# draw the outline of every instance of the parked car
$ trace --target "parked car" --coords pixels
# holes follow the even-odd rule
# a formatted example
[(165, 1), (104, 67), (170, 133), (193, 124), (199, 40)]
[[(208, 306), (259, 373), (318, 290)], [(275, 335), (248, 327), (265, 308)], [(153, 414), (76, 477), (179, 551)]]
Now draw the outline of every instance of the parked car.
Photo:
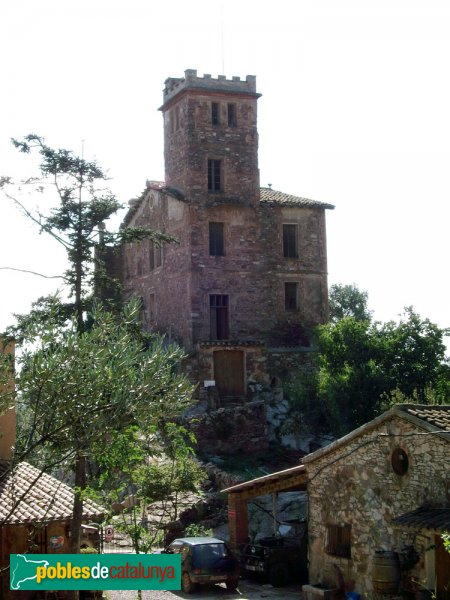
[(246, 576), (260, 576), (271, 583), (275, 587), (282, 587), (295, 580), (307, 583), (307, 549), (306, 524), (301, 523), (295, 527), (293, 532), (296, 536), (275, 536), (263, 538), (254, 543), (245, 546), (242, 559), (242, 567)]
[(225, 582), (228, 590), (234, 590), (238, 587), (239, 573), (239, 563), (223, 540), (211, 537), (186, 537), (176, 539), (165, 549), (165, 553), (181, 554), (181, 586), (183, 592), (192, 593), (198, 584), (219, 583)]

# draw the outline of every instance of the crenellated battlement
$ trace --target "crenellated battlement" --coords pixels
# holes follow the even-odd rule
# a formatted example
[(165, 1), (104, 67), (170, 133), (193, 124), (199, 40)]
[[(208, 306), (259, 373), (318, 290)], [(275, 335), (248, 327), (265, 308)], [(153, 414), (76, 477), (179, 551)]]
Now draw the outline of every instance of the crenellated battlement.
[(209, 74), (205, 74), (201, 77), (197, 75), (197, 70), (193, 69), (186, 69), (184, 78), (168, 78), (165, 82), (165, 87), (163, 91), (163, 105), (160, 109), (164, 110), (165, 105), (180, 93), (186, 90), (202, 90), (210, 92), (221, 92), (236, 93), (250, 95), (257, 98), (261, 95), (256, 93), (256, 77), (252, 75), (247, 75), (244, 81), (238, 76), (233, 76), (228, 80), (225, 75), (219, 75), (216, 79)]

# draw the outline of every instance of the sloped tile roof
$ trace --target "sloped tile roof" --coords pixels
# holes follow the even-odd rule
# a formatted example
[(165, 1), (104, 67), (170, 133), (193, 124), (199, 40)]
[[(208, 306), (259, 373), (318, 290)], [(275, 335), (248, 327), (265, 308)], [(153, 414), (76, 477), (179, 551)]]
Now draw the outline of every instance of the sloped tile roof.
[(439, 531), (450, 531), (450, 508), (421, 507), (417, 509), (399, 516), (392, 520), (393, 525), (410, 528), (421, 528)]
[(341, 438), (322, 448), (308, 455), (304, 459), (305, 464), (311, 462), (326, 455), (356, 438), (377, 427), (386, 421), (391, 419), (396, 416), (409, 421), (417, 427), (433, 434), (450, 442), (450, 405), (431, 405), (405, 404), (396, 404), (392, 408), (352, 431)]
[[(0, 465), (0, 522), (5, 524), (26, 523), (34, 521), (43, 522), (66, 520), (72, 518), (74, 494), (72, 488), (58, 480), (54, 477), (39, 470), (26, 462), (20, 462), (9, 474), (7, 465)], [(103, 508), (91, 501), (84, 500), (83, 517), (88, 520), (102, 516), (105, 512)]]
[(396, 408), (414, 417), (418, 418), (432, 426), (437, 428), (442, 431), (446, 431), (450, 432), (450, 405), (415, 405), (401, 404), (396, 406)]
[[(334, 205), (301, 197), (296, 196), (268, 188), (260, 188), (260, 202), (264, 204), (275, 206), (280, 205), (284, 206), (329, 209), (335, 209)], [(123, 220), (123, 226), (127, 226), (130, 222), (145, 197), (148, 190), (153, 190), (168, 194), (182, 201), (188, 201), (185, 195), (180, 191), (174, 188), (166, 186), (165, 182), (159, 181), (147, 180), (146, 185), (146, 189), (140, 197), (129, 201), (129, 208)], [(231, 200), (235, 205), (237, 203), (236, 198)], [(231, 202), (230, 199), (225, 198), (221, 200)]]
[(328, 209), (335, 209), (334, 205), (329, 204), (301, 197), (296, 196), (268, 188), (260, 188), (260, 201), (263, 203), (287, 206), (295, 206)]

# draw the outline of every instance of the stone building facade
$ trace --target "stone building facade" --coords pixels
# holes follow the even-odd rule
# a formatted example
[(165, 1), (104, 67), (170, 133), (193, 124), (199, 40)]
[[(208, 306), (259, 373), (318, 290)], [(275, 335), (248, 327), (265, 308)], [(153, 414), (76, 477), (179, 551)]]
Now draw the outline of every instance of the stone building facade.
[(330, 445), (303, 458), (308, 474), (309, 514), (308, 519), (310, 582), (338, 589), (357, 592), (368, 598), (373, 597), (382, 580), (397, 579), (393, 584), (408, 593), (429, 590), (444, 600), (446, 586), (450, 585), (450, 555), (443, 550), (440, 534), (450, 527), (450, 406), (397, 405), (389, 411)]
[(258, 402), (254, 391), (277, 386), (293, 363), (309, 362), (304, 349), (309, 349), (312, 327), (327, 320), (327, 272), (325, 212), (331, 205), (260, 187), (258, 162), (257, 101), (256, 78), (248, 75), (246, 79), (204, 76), (200, 78), (195, 70), (186, 70), (184, 78), (166, 79), (161, 109), (164, 120), (165, 182), (148, 181), (143, 196), (131, 202), (123, 226), (149, 227), (175, 237), (178, 242), (161, 245), (147, 241), (125, 246), (122, 259), (122, 277), (126, 295), (141, 297), (143, 305), (143, 322), (146, 329), (164, 334), (184, 347), (188, 353), (185, 368), (195, 382), (199, 382), (197, 392), (199, 399), (223, 406), (230, 403)]

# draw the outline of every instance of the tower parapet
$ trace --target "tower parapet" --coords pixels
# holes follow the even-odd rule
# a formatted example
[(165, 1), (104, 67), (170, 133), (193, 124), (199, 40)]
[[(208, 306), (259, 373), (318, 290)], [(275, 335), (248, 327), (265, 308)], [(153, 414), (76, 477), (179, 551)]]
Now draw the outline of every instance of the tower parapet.
[(163, 104), (160, 110), (164, 110), (166, 106), (174, 97), (183, 92), (189, 90), (196, 90), (211, 93), (231, 93), (250, 96), (257, 98), (262, 95), (256, 92), (256, 76), (249, 75), (243, 80), (238, 76), (233, 76), (228, 80), (225, 75), (219, 75), (216, 79), (209, 74), (205, 74), (201, 77), (197, 75), (197, 70), (193, 69), (186, 69), (184, 78), (175, 78), (171, 77), (166, 79), (163, 94)]

